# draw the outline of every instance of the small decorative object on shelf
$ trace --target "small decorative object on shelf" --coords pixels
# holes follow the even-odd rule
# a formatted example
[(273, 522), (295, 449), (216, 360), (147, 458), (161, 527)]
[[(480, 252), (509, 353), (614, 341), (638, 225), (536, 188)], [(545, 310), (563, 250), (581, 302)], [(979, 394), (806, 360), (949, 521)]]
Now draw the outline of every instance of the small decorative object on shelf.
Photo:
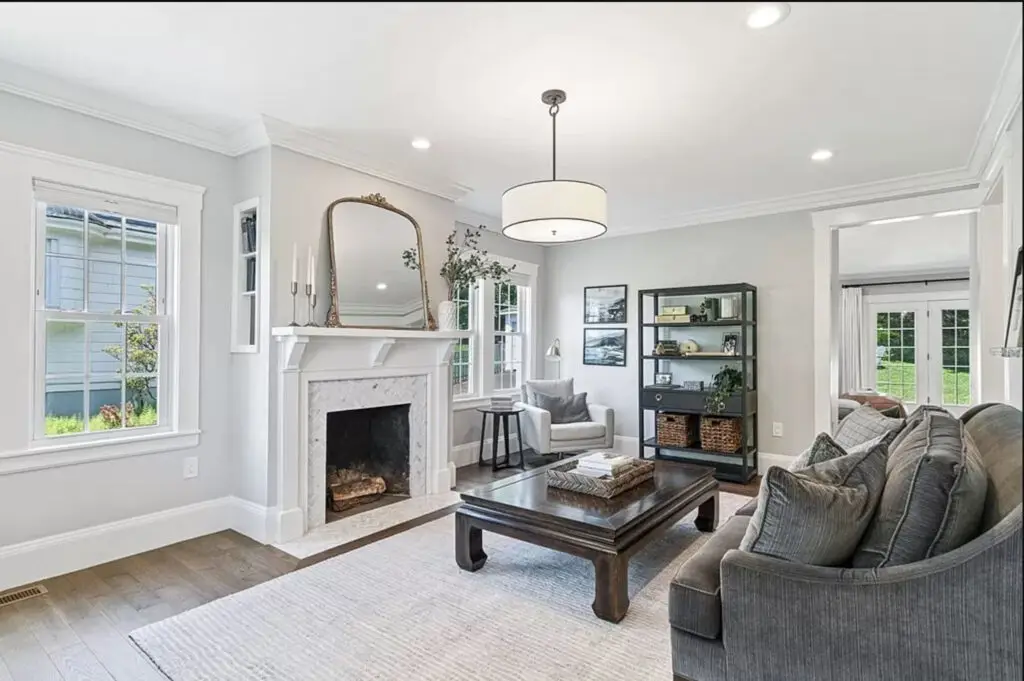
[(707, 297), (701, 304), (701, 313), (704, 318), (704, 321), (712, 322), (720, 319), (719, 308), (719, 299), (714, 297)]
[(739, 334), (735, 333), (727, 333), (723, 335), (722, 353), (729, 355), (736, 355), (739, 337)]
[(683, 324), (692, 322), (692, 317), (688, 314), (662, 314), (655, 317), (655, 322), (661, 324), (672, 324), (676, 323)]
[(682, 343), (681, 348), (682, 354), (686, 355), (695, 354), (700, 352), (700, 346), (695, 340), (691, 339), (687, 339)]
[(738, 319), (740, 312), (740, 306), (737, 296), (734, 294), (721, 297), (719, 300), (719, 320), (729, 320)]
[(664, 356), (677, 356), (682, 355), (678, 341), (672, 340), (662, 340), (655, 346), (653, 354)]
[(655, 469), (654, 461), (631, 459), (629, 465), (616, 476), (608, 475), (597, 477), (589, 473), (578, 471), (578, 461), (571, 461), (547, 470), (547, 486), (574, 492), (582, 493), (603, 498), (610, 498), (635, 487), (653, 478)]
[(668, 387), (673, 385), (672, 380), (672, 374), (668, 372), (663, 373), (655, 373), (655, 385), (664, 387)]
[(695, 381), (691, 380), (692, 381), (683, 381), (681, 385), (682, 389), (687, 391), (702, 392), (704, 391), (704, 381), (700, 380)]
[(584, 324), (625, 324), (627, 319), (627, 285), (584, 287)]

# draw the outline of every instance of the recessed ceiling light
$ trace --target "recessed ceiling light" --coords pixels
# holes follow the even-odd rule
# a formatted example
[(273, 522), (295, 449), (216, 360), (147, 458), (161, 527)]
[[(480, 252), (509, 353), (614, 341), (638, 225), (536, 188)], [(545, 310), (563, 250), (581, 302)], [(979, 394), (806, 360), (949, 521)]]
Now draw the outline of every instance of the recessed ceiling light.
[(748, 27), (755, 29), (761, 29), (769, 27), (784, 20), (788, 15), (790, 11), (790, 6), (786, 3), (766, 3), (756, 6), (749, 14), (747, 20)]
[(974, 213), (978, 212), (978, 208), (970, 208), (964, 209), (954, 210), (936, 213), (932, 217), (945, 217), (962, 215)]
[(383, 290), (387, 289), (387, 284), (382, 282), (376, 285), (377, 290)]
[(415, 149), (424, 150), (428, 149), (432, 146), (428, 139), (421, 137), (417, 137), (412, 140), (411, 144)]
[(827, 149), (820, 149), (815, 151), (811, 154), (810, 158), (815, 161), (825, 161), (831, 159), (833, 156), (833, 152)]
[(880, 225), (904, 222), (920, 220), (924, 216), (918, 215), (914, 216), (909, 216), (878, 220), (868, 222), (869, 225)]

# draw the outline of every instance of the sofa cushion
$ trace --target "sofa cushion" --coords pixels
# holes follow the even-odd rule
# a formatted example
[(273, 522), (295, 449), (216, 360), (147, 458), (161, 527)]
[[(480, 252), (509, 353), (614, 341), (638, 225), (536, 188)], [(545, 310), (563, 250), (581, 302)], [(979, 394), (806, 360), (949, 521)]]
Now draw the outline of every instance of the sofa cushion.
[(811, 446), (795, 458), (789, 469), (793, 471), (799, 470), (818, 463), (847, 455), (846, 450), (839, 446), (828, 433), (821, 432), (817, 435)]
[(757, 506), (740, 547), (744, 550), (811, 565), (836, 566), (845, 564), (853, 554), (870, 522), (885, 482), (886, 444), (877, 441), (873, 446), (861, 448), (850, 454), (816, 464), (799, 471), (792, 471), (779, 467), (770, 467), (762, 479)]
[(749, 517), (753, 515), (757, 507), (757, 498), (755, 497), (741, 507), (735, 514), (737, 516)]
[(560, 424), (586, 422), (591, 420), (586, 401), (587, 393), (581, 393), (567, 398), (545, 394), (541, 392), (535, 392), (536, 406), (547, 411), (551, 414), (551, 424)]
[(886, 484), (878, 508), (866, 534), (853, 559), (853, 566), (868, 568), (901, 565), (918, 561), (953, 550), (974, 537), (981, 522), (988, 482), (981, 458), (971, 436), (956, 418), (938, 411), (926, 411), (923, 418), (889, 455)]
[(861, 444), (885, 434), (890, 431), (897, 431), (903, 426), (904, 420), (900, 418), (892, 418), (884, 416), (869, 405), (863, 405), (844, 418), (836, 428), (833, 439), (837, 444), (845, 449)]
[(909, 414), (905, 420), (904, 426), (900, 429), (890, 444), (890, 452), (895, 451), (906, 436), (911, 432), (923, 421), (926, 414), (931, 411), (937, 412), (951, 416), (948, 411), (938, 406), (932, 405), (920, 405), (914, 411)]
[(579, 423), (552, 424), (550, 439), (553, 441), (586, 440), (605, 438), (605, 424), (591, 421)]
[(726, 552), (739, 547), (749, 522), (749, 517), (735, 515), (715, 531), (692, 557), (679, 568), (670, 585), (669, 606), (669, 619), (672, 626), (692, 634), (710, 639), (720, 638), (721, 632), (720, 563)]
[(530, 380), (525, 382), (521, 389), (522, 397), (523, 401), (532, 406), (538, 406), (536, 402), (535, 393), (541, 393), (566, 398), (570, 398), (574, 393), (573, 378), (566, 379), (548, 380)]

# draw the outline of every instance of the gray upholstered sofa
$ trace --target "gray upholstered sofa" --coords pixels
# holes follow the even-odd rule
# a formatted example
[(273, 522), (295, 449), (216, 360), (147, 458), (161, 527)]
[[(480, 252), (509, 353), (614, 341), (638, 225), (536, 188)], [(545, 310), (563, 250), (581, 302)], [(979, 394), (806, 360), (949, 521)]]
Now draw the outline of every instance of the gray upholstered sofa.
[(698, 681), (942, 681), (946, 680), (997, 681), (1022, 679), (1022, 445), (1022, 412), (1007, 405), (989, 404), (976, 406), (960, 417), (982, 455), (989, 481), (981, 534), (960, 548), (920, 562), (888, 568), (853, 569), (807, 566), (738, 550), (750, 515), (736, 515), (723, 525), (679, 571), (672, 583), (669, 607), (674, 679)]

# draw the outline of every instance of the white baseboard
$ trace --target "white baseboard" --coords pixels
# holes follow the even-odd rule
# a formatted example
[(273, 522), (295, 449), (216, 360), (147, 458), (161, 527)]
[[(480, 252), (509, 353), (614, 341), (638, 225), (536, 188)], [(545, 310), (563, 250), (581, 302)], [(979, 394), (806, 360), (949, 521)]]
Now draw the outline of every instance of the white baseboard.
[(0, 591), (90, 567), (196, 537), (228, 529), (239, 519), (239, 500), (233, 497), (224, 497), (123, 520), (44, 537), (0, 548)]
[[(770, 466), (780, 466), (788, 469), (794, 457), (788, 455), (774, 454), (766, 452), (758, 452), (758, 473), (762, 475)], [(638, 451), (639, 442), (637, 437), (615, 435), (615, 451), (635, 456)]]
[[(478, 458), (480, 445), (479, 440), (452, 447), (449, 460), (456, 468), (476, 463)], [(484, 461), (490, 461), (492, 448), (492, 438), (485, 438), (483, 455)], [(515, 458), (518, 454), (518, 435), (514, 434), (509, 441), (509, 448)], [(500, 437), (498, 443), (499, 457), (504, 457), (504, 437)]]
[(276, 509), (264, 506), (248, 500), (237, 497), (229, 497), (232, 516), (230, 528), (261, 543), (270, 543), (275, 535)]

